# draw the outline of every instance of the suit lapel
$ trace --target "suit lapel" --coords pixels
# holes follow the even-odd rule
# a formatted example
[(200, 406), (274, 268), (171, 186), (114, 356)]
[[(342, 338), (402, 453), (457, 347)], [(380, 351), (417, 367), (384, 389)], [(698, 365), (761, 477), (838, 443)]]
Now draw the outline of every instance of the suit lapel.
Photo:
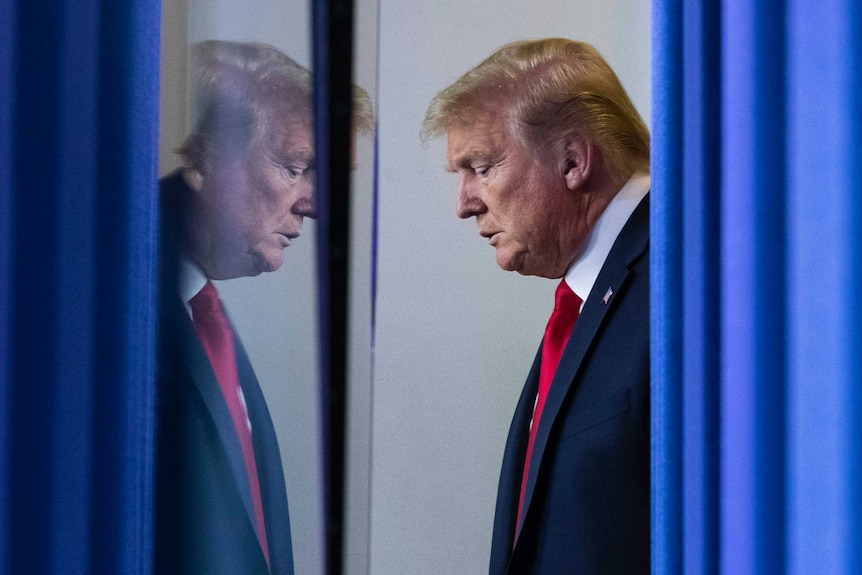
[(647, 250), (649, 235), (649, 204), (647, 195), (640, 203), (619, 235), (583, 307), (569, 339), (551, 385), (541, 417), (533, 448), (525, 492), (522, 517), (516, 529), (519, 534), (529, 509), (536, 486), (538, 476), (552, 430), (565, 400), (574, 387), (574, 381), (591, 346), (610, 309), (614, 307), (616, 294), (623, 290), (630, 272), (629, 265)]
[(290, 531), (286, 489), (281, 457), (274, 426), (261, 389), (247, 354), (239, 338), (235, 338), (235, 346), (238, 375), (246, 401), (250, 421), (252, 422), (252, 437), (265, 521), (270, 560), (271, 574), (276, 575), (293, 575), (292, 545)]
[[(186, 321), (182, 322), (183, 341), (186, 351), (185, 356), (189, 372), (208, 412), (212, 418), (231, 470), (235, 484), (242, 499), (252, 530), (255, 524), (253, 507), (247, 473), (241, 446), (231, 417), (212, 367), (190, 319), (186, 313)], [(234, 340), (238, 340), (234, 331)]]

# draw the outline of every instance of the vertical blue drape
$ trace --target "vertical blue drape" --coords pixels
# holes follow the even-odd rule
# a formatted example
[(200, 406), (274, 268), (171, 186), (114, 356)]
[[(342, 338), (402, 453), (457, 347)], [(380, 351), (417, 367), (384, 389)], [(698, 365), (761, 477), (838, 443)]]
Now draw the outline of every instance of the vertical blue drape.
[(14, 74), (14, 48), (17, 38), (14, 25), (15, 13), (13, 2), (0, 2), (0, 359), (0, 408), (0, 482), (0, 568), (8, 564), (8, 545), (9, 523), (1, 518), (8, 517), (8, 488), (10, 476), (2, 471), (9, 458), (9, 438), (7, 422), (10, 416), (11, 373), (9, 362), (4, 360), (10, 356), (10, 330), (5, 327), (10, 324), (11, 314), (9, 293), (11, 268), (10, 262), (11, 246), (10, 229), (12, 225), (11, 204), (13, 144), (12, 139), (4, 135), (11, 133), (13, 120), (12, 101), (12, 81)]
[(651, 336), (652, 348), (651, 379), (661, 385), (653, 385), (651, 396), (651, 436), (652, 560), (654, 573), (679, 573), (682, 567), (682, 548), (678, 543), (682, 536), (682, 426), (682, 359), (679, 351), (682, 345), (682, 303), (681, 296), (682, 270), (682, 205), (679, 199), (682, 194), (682, 161), (683, 119), (681, 115), (683, 89), (682, 0), (653, 0), (652, 68), (654, 77), (663, 81), (653, 81), (652, 106), (654, 115), (652, 123), (651, 241)]
[(787, 358), (787, 509), (788, 573), (862, 573), (862, 348), (862, 313), (859, 295), (862, 291), (862, 200), (860, 194), (862, 155), (862, 7), (856, 0), (830, 0), (816, 3), (794, 0), (787, 7), (787, 223), (787, 303), (788, 325)]
[(723, 119), (721, 127), (722, 165), (721, 288), (721, 400), (721, 573), (737, 575), (784, 571), (783, 532), (785, 394), (784, 231), (785, 164), (784, 135), (784, 65), (783, 2), (779, 0), (729, 0), (723, 3), (722, 33), (723, 49), (722, 87)]
[(10, 0), (0, 6), (0, 185), (2, 189), (0, 232), (0, 453), (0, 573), (146, 573), (150, 572), (155, 298), (156, 188), (159, 27), (159, 1), (135, 0), (119, 3), (95, 0)]
[(719, 4), (708, 0), (688, 0), (683, 11), (684, 96), (683, 100), (682, 193), (682, 228), (682, 269), (683, 335), (682, 352), (683, 374), (683, 477), (685, 505), (683, 513), (683, 533), (687, 534), (682, 557), (687, 572), (703, 575), (716, 575), (718, 563), (718, 527), (716, 520), (719, 503), (719, 441), (720, 365), (717, 350), (720, 342), (720, 266), (721, 162), (720, 93), (721, 44), (718, 26), (714, 25), (721, 17)]
[[(653, 198), (653, 224), (653, 436), (654, 440), (653, 565), (654, 573), (799, 573), (848, 574), (862, 572), (862, 391), (858, 383), (862, 361), (862, 314), (856, 296), (862, 286), (862, 204), (855, 186), (862, 163), (862, 138), (858, 129), (862, 102), (862, 9), (852, 0), (804, 1), (695, 0), (682, 6), (669, 0), (653, 2), (654, 41)], [(664, 463), (681, 454), (680, 474)]]

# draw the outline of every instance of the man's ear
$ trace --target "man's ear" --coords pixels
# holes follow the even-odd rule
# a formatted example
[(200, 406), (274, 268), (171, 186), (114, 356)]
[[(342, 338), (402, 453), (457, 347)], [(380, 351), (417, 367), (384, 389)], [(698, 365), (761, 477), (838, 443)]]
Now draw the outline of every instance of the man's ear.
[(573, 191), (581, 188), (589, 178), (595, 157), (595, 149), (594, 144), (585, 137), (579, 134), (576, 134), (567, 140), (565, 151), (566, 154), (564, 168), (564, 175), (568, 189)]
[(186, 182), (194, 191), (198, 192), (202, 189), (203, 180), (207, 172), (207, 162), (208, 152), (205, 138), (199, 134), (192, 134), (186, 140), (180, 150), (184, 158), (184, 168), (183, 175)]
[(204, 176), (199, 170), (192, 168), (185, 168), (183, 171), (183, 177), (187, 185), (195, 192), (200, 192), (202, 188)]

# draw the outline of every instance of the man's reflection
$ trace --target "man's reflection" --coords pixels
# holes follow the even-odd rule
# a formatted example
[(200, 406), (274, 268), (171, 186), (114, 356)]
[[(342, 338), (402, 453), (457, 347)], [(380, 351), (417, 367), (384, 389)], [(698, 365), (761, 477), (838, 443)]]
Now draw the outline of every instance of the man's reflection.
[(304, 217), (315, 217), (310, 72), (269, 45), (210, 41), (192, 46), (190, 60), (195, 118), (193, 130), (179, 151), (185, 167), (161, 181), (162, 223), (162, 263), (157, 474), (156, 573), (257, 574), (293, 574), (293, 564), (287, 498), (279, 449), (267, 405), (241, 341), (228, 320), (212, 281), (251, 276), (281, 268), (284, 250), (299, 236)]

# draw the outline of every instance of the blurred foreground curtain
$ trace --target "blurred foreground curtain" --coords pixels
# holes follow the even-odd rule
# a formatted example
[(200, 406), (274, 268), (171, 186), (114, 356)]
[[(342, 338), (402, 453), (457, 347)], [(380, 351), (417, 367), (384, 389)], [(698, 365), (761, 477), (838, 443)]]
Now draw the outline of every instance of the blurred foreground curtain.
[(154, 301), (159, 21), (158, 0), (5, 0), (0, 3), (0, 341), (0, 574), (110, 574), (150, 572), (154, 349)]
[(862, 5), (856, 1), (655, 0), (653, 4), (654, 144), (653, 169), (653, 572), (661, 574), (862, 574), (862, 347), (862, 57)]

